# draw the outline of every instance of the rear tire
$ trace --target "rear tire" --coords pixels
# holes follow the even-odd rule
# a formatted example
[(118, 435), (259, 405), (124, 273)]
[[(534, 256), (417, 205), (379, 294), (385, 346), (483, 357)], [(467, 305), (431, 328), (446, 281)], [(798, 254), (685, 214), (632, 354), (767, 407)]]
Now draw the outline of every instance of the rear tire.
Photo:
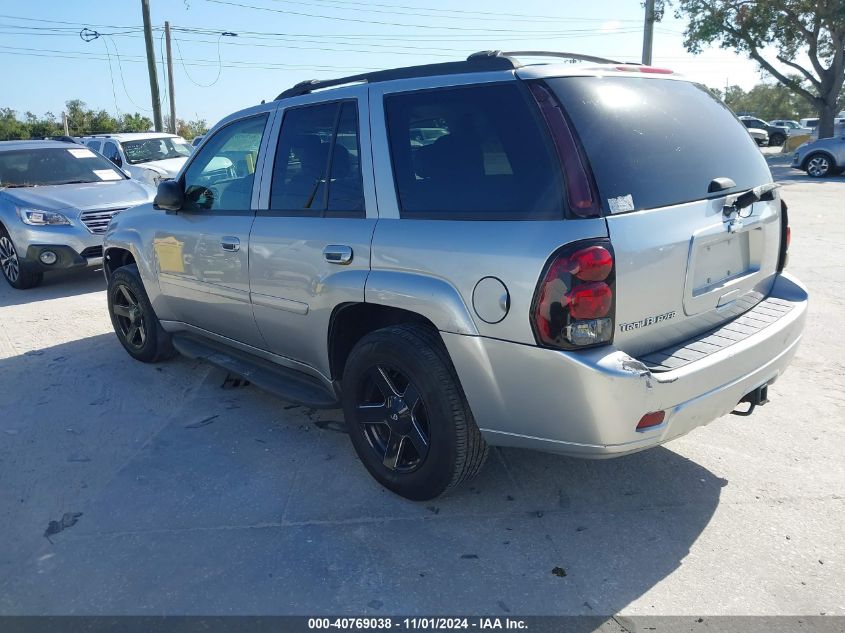
[(155, 362), (173, 357), (175, 353), (169, 334), (164, 331), (153, 309), (145, 290), (136, 263), (118, 269), (111, 274), (108, 285), (107, 296), (109, 313), (116, 335), (126, 351), (135, 359), (144, 362)]
[(475, 422), (446, 349), (435, 330), (421, 324), (405, 324), (381, 329), (364, 336), (354, 347), (345, 366), (342, 384), (342, 403), (351, 441), (359, 457), (373, 477), (385, 487), (399, 495), (412, 500), (429, 500), (444, 493), (476, 475), (486, 459), (488, 448)]
[(9, 234), (4, 227), (0, 224), (0, 268), (4, 277), (11, 287), (21, 290), (32, 288), (39, 285), (43, 279), (43, 273), (30, 270), (25, 263), (20, 260), (16, 249)]
[(815, 178), (822, 178), (827, 176), (834, 172), (836, 166), (833, 161), (828, 155), (820, 153), (814, 153), (807, 157), (805, 164), (805, 168), (809, 176)]
[(776, 134), (771, 136), (769, 140), (769, 146), (782, 146), (786, 140), (786, 136), (782, 134)]

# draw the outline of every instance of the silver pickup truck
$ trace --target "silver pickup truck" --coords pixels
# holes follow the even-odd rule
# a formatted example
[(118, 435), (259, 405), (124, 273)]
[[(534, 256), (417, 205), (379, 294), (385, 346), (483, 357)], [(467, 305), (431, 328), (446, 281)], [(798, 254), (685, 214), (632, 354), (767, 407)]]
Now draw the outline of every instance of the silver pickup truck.
[(289, 400), (313, 407), (343, 407), (352, 444), (371, 475), (388, 488), (410, 499), (430, 499), (478, 473), (490, 445), (516, 446), (584, 457), (613, 457), (659, 445), (732, 411), (745, 414), (767, 402), (768, 388), (788, 366), (803, 333), (808, 293), (785, 269), (789, 239), (786, 209), (765, 161), (739, 120), (705, 88), (665, 70), (575, 55), (582, 63), (519, 64), (530, 53), (483, 52), (464, 61), (377, 72), (329, 81), (303, 82), (281, 93), (276, 100), (231, 115), (215, 126), (175, 180), (160, 183), (155, 202), (132, 209), (111, 220), (105, 246), (108, 304), (117, 337), (132, 357), (149, 363), (177, 352), (207, 359)]

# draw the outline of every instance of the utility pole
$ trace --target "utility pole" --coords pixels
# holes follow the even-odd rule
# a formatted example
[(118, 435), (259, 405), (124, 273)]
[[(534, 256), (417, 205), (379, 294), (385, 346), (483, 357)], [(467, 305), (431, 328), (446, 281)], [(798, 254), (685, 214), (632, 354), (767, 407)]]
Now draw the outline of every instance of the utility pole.
[(643, 39), (642, 64), (647, 65), (652, 65), (653, 32), (655, 19), (655, 0), (645, 0), (645, 17)]
[(151, 97), (154, 119), (155, 131), (159, 132), (163, 131), (159, 90), (157, 80), (156, 62), (154, 52), (152, 34), (150, 14), (149, 0), (141, 0), (147, 59), (151, 92)]
[(165, 21), (165, 35), (167, 62), (168, 85), (169, 93), (171, 134), (177, 134), (177, 125), (174, 88), (173, 66), (171, 44), (171, 34), (169, 21)]

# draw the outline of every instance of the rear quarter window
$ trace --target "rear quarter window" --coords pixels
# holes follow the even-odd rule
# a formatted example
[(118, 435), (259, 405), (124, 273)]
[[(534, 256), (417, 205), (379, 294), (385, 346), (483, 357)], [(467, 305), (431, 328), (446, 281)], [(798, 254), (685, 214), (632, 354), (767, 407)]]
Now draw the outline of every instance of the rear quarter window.
[(391, 154), (400, 212), (402, 218), (473, 220), (500, 219), (560, 219), (564, 216), (561, 171), (546, 129), (524, 88), (510, 81), (506, 84), (485, 84), (411, 92), (385, 96), (385, 107)]
[(725, 194), (708, 194), (708, 184), (716, 177), (728, 177), (736, 183), (736, 188), (728, 191), (741, 191), (771, 181), (771, 174), (764, 158), (744, 127), (727, 107), (703, 86), (684, 81), (623, 77), (567, 77), (548, 80), (549, 85), (561, 101), (577, 132), (589, 160), (606, 213), (663, 207)]

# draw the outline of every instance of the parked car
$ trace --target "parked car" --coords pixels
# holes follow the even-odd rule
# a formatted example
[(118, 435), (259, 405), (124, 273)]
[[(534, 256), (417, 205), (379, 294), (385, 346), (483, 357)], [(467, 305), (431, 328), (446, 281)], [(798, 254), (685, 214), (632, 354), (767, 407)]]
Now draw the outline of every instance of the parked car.
[(770, 145), (768, 133), (764, 129), (754, 128), (747, 128), (747, 132), (751, 137), (756, 142), (758, 146), (763, 147)]
[(808, 134), (812, 134), (812, 128), (806, 127), (802, 127), (798, 121), (792, 120), (774, 120), (769, 123), (774, 126), (786, 128), (788, 137)]
[(81, 142), (76, 138), (71, 136), (63, 135), (59, 135), (61, 136), (44, 137), (43, 140), (51, 140), (60, 141), (64, 142), (69, 143), (79, 144)]
[[(802, 285), (785, 271), (789, 234), (786, 212), (765, 160), (741, 124), (706, 88), (663, 69), (614, 63), (521, 65), (514, 57), (488, 51), (458, 62), (381, 71), (339, 80), (303, 82), (281, 93), (276, 100), (232, 114), (217, 124), (174, 180), (160, 182), (155, 200), (115, 217), (106, 235), (106, 270), (110, 316), (118, 339), (132, 358), (151, 363), (178, 352), (219, 364), (255, 385), (310, 407), (342, 407), (352, 445), (369, 472), (385, 487), (410, 499), (430, 499), (477, 474), (491, 445), (524, 447), (584, 457), (612, 457), (658, 446), (739, 407), (746, 413), (767, 402), (768, 388), (787, 367), (802, 335), (808, 295)], [(417, 134), (434, 120), (442, 134)]]
[(189, 143), (179, 136), (163, 133), (122, 133), (118, 134), (100, 135), (83, 137), (84, 144), (103, 155), (119, 167), (123, 169), (133, 178), (150, 185), (155, 186), (162, 180), (175, 177), (193, 149)]
[(153, 200), (154, 190), (129, 178), (107, 160), (84, 146), (61, 141), (0, 141), (0, 267), (7, 282), (14, 288), (23, 289), (34, 287), (42, 281), (44, 273), (60, 269), (98, 265), (102, 263), (103, 236), (111, 218), (125, 208)]
[[(786, 127), (776, 126), (756, 117), (746, 116), (740, 116), (739, 119), (748, 129), (761, 130), (765, 131), (767, 135), (766, 142), (769, 146), (781, 146), (785, 141), (789, 132)], [(758, 136), (752, 135), (759, 142)]]
[(831, 138), (817, 139), (804, 144), (798, 147), (793, 156), (792, 167), (806, 171), (809, 176), (816, 178), (825, 177), (845, 170), (845, 133), (840, 133), (839, 135)]

